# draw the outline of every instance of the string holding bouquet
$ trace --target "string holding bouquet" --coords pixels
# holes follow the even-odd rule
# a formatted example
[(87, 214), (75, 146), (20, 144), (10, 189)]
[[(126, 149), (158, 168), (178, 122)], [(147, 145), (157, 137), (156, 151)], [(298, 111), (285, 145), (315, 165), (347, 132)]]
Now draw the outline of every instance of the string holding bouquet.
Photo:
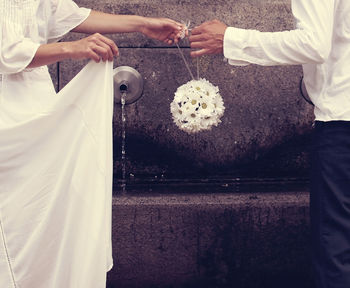
[[(221, 121), (220, 119), (223, 115), (225, 109), (223, 100), (219, 92), (219, 88), (204, 78), (199, 78), (199, 68), (197, 60), (197, 79), (195, 79), (184, 56), (180, 47), (176, 44), (186, 67), (190, 74), (192, 79), (188, 82), (177, 88), (174, 98), (170, 105), (170, 109), (174, 123), (182, 130), (188, 133), (194, 133), (205, 130), (210, 130), (213, 126), (217, 126)], [(184, 29), (181, 38), (185, 38), (185, 31)], [(186, 26), (186, 29), (189, 25), (189, 22)]]

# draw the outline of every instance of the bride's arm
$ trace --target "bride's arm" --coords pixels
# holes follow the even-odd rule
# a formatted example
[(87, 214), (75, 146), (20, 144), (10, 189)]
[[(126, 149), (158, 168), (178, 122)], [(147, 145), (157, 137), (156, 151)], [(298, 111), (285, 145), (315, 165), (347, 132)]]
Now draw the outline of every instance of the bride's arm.
[(107, 60), (112, 61), (114, 56), (118, 56), (118, 49), (117, 45), (113, 41), (106, 37), (98, 33), (96, 33), (87, 37), (76, 41), (53, 43), (40, 45), (36, 52), (36, 53), (30, 64), (29, 63), (28, 68), (32, 68), (36, 67), (50, 64), (58, 62), (67, 59), (90, 59), (99, 62), (100, 60), (107, 61)]
[(133, 15), (114, 15), (95, 11), (91, 11), (90, 15), (86, 19), (86, 20), (72, 30), (74, 32), (94, 34), (80, 40), (75, 41), (46, 44), (40, 45), (34, 57), (28, 67), (32, 68), (53, 63), (67, 59), (91, 59), (97, 62), (101, 60), (106, 61), (112, 61), (114, 56), (118, 56), (118, 49), (116, 44), (111, 40), (99, 33), (108, 34), (117, 33), (140, 32), (151, 38), (171, 44), (173, 41), (178, 42), (181, 30), (184, 29), (183, 25), (170, 19), (164, 18), (150, 18)]
[(171, 44), (173, 41), (178, 42), (181, 30), (185, 28), (182, 24), (170, 19), (164, 18), (152, 18), (133, 15), (115, 15), (96, 11), (92, 11), (88, 17), (84, 22), (73, 29), (74, 32), (91, 33), (96, 33), (96, 32), (104, 34), (138, 32), (142, 33), (148, 37)]

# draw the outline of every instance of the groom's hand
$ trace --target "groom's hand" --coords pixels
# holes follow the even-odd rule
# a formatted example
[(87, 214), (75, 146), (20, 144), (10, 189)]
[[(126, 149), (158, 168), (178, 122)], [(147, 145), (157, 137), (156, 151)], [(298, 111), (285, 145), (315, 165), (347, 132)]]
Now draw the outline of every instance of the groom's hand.
[(223, 44), (224, 36), (227, 26), (219, 20), (213, 20), (204, 23), (197, 27), (193, 29), (191, 35), (189, 39), (191, 44), (191, 48), (200, 50), (190, 52), (192, 57), (196, 57), (204, 55), (215, 54), (223, 54)]

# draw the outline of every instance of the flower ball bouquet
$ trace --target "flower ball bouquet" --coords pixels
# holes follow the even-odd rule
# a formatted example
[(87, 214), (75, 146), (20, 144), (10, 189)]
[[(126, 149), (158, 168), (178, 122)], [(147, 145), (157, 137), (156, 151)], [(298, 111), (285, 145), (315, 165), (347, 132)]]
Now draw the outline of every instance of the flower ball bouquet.
[(225, 109), (222, 97), (219, 93), (219, 89), (204, 78), (200, 78), (197, 80), (192, 80), (179, 87), (175, 93), (174, 99), (171, 104), (170, 108), (174, 122), (180, 129), (188, 133), (194, 133), (205, 130), (210, 130), (213, 126), (217, 126), (221, 121), (220, 119), (223, 114)]
[[(219, 93), (219, 89), (207, 80), (203, 78), (199, 78), (199, 69), (198, 58), (197, 61), (197, 79), (195, 79), (179, 45), (176, 43), (179, 52), (189, 73), (193, 79), (185, 84), (179, 87), (175, 93), (174, 100), (170, 103), (170, 108), (173, 120), (180, 129), (188, 133), (194, 133), (205, 130), (210, 130), (213, 126), (217, 126), (221, 121), (220, 119), (223, 114), (225, 109), (222, 97)], [(186, 31), (190, 25), (190, 21), (188, 21), (181, 33), (181, 39), (186, 38)]]

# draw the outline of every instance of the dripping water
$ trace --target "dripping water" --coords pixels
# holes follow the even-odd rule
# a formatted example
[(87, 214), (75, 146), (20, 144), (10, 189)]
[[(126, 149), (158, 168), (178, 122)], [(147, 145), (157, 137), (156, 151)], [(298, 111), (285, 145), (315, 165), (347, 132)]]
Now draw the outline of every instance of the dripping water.
[(121, 97), (122, 123), (122, 135), (121, 152), (121, 156), (122, 176), (122, 180), (121, 184), (122, 192), (124, 195), (126, 192), (126, 152), (125, 148), (126, 138), (126, 114), (125, 109), (126, 95), (126, 91), (121, 91)]

